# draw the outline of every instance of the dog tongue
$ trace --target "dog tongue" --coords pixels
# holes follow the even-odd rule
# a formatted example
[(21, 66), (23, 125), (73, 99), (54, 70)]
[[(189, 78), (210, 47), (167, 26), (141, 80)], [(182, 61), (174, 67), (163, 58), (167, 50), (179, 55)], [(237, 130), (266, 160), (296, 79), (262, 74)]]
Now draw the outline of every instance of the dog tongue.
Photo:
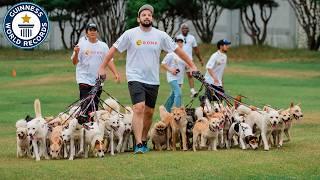
[(272, 127), (273, 129), (276, 128), (276, 125), (273, 124)]

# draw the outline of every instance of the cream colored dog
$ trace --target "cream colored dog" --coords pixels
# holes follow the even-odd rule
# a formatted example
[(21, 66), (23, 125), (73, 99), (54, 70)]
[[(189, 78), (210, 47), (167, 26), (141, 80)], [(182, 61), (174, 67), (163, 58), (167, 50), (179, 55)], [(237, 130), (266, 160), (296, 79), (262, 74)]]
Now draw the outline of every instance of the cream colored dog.
[(243, 105), (240, 105), (237, 110), (239, 114), (245, 114), (245, 122), (253, 129), (253, 125), (257, 125), (257, 132), (254, 133), (257, 138), (260, 134), (264, 145), (264, 150), (269, 150), (269, 145), (268, 141), (271, 135), (272, 131), (276, 129), (277, 125), (279, 122), (279, 115), (278, 111), (267, 109), (265, 110), (267, 111), (253, 111), (249, 108)]
[(34, 106), (36, 117), (27, 123), (27, 127), (28, 135), (30, 138), (32, 142), (33, 149), (36, 160), (36, 161), (40, 161), (40, 157), (44, 155), (45, 159), (50, 159), (47, 150), (47, 142), (46, 144), (47, 139), (48, 127), (45, 120), (43, 119), (41, 113), (41, 107), (39, 99), (34, 100)]
[(60, 159), (62, 152), (61, 154), (61, 150), (63, 145), (62, 132), (63, 126), (57, 126), (53, 128), (49, 138), (50, 142), (50, 150), (49, 152), (52, 158)]
[(206, 147), (208, 143), (208, 151), (209, 150), (217, 150), (218, 138), (219, 133), (221, 129), (219, 128), (221, 121), (220, 123), (221, 120), (217, 118), (210, 118), (208, 119), (204, 117), (200, 119), (196, 121), (196, 122), (193, 129), (193, 151), (196, 151), (197, 147), (199, 150), (199, 143), (201, 148)]
[(25, 156), (30, 156), (30, 139), (28, 135), (27, 126), (27, 122), (25, 119), (21, 119), (16, 122), (16, 132), (17, 150), (17, 158)]

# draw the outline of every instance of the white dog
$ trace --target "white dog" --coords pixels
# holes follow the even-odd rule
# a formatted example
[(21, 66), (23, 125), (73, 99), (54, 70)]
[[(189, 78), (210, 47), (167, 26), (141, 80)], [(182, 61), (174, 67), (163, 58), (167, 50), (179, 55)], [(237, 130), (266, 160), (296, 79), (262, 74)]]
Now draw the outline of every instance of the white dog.
[(16, 129), (17, 152), (17, 158), (20, 157), (22, 157), (26, 155), (28, 156), (32, 155), (30, 153), (30, 139), (28, 135), (27, 126), (27, 122), (25, 119), (21, 119), (16, 122)]
[(69, 160), (73, 160), (76, 152), (76, 145), (78, 144), (74, 144), (77, 142), (80, 143), (80, 149), (78, 153), (79, 154), (83, 153), (84, 142), (83, 135), (83, 131), (80, 129), (84, 128), (79, 124), (77, 119), (76, 118), (72, 118), (74, 119), (70, 120), (69, 125), (66, 131), (64, 132), (66, 136), (70, 136), (70, 155)]
[(83, 127), (82, 131), (84, 131), (85, 138), (84, 145), (85, 145), (84, 148), (85, 158), (88, 158), (88, 154), (89, 150), (92, 150), (94, 156), (96, 157), (100, 157), (100, 158), (104, 157), (105, 146), (104, 143), (104, 130), (105, 126), (104, 122), (100, 122), (102, 121), (98, 122), (88, 123), (88, 129), (84, 129)]
[(123, 118), (122, 119), (122, 123), (123, 121), (125, 132), (124, 130), (123, 139), (123, 143), (122, 145), (121, 152), (124, 152), (125, 150), (129, 150), (129, 144), (130, 144), (129, 142), (132, 135), (132, 124), (133, 112), (131, 108), (132, 107), (127, 107), (125, 108), (129, 110), (129, 111), (125, 113)]
[(36, 160), (37, 161), (39, 161), (41, 156), (45, 156), (45, 159), (50, 159), (48, 155), (47, 149), (47, 145), (46, 143), (47, 139), (48, 127), (45, 120), (42, 118), (41, 111), (41, 107), (39, 99), (34, 100), (34, 106), (36, 117), (27, 123), (27, 128), (28, 134), (32, 142), (33, 149)]
[(253, 149), (257, 149), (258, 147), (257, 137), (254, 136), (252, 130), (252, 128), (248, 125), (249, 124), (236, 122), (231, 125), (228, 133), (229, 143), (230, 145), (231, 143), (231, 138), (236, 134), (239, 138), (240, 144), (240, 148), (244, 149), (243, 150), (247, 149), (247, 145), (248, 145)]
[(113, 155), (114, 155), (114, 147), (116, 144), (116, 152), (121, 152), (121, 148), (123, 143), (123, 135), (125, 131), (125, 127), (123, 122), (120, 119), (119, 115), (117, 114), (118, 115), (113, 115), (108, 118), (106, 124), (108, 130), (112, 130), (110, 131), (109, 140), (109, 146), (110, 154)]
[(256, 125), (257, 127), (257, 131), (255, 134), (256, 136), (261, 135), (262, 140), (264, 144), (264, 150), (269, 150), (269, 145), (268, 141), (271, 135), (272, 131), (276, 128), (278, 123), (279, 123), (279, 115), (278, 111), (267, 109), (265, 110), (267, 111), (253, 111), (249, 108), (243, 105), (240, 105), (237, 110), (240, 114), (245, 114), (245, 121), (253, 130), (253, 126)]

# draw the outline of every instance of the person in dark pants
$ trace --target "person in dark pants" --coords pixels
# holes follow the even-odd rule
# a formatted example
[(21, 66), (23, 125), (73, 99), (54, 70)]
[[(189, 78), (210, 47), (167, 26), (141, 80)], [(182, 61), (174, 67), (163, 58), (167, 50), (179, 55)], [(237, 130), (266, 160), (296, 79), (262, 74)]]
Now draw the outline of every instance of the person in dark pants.
[(218, 50), (213, 54), (211, 56), (206, 66), (207, 71), (206, 72), (205, 76), (205, 80), (212, 88), (217, 90), (213, 92), (208, 89), (206, 89), (206, 95), (210, 102), (211, 101), (223, 101), (222, 97), (217, 91), (224, 93), (223, 84), (223, 75), (227, 62), (227, 56), (226, 54), (228, 50), (231, 43), (231, 42), (225, 39), (223, 39), (218, 41), (217, 46)]
[[(96, 24), (91, 23), (86, 26), (86, 38), (80, 41), (74, 48), (74, 52), (71, 58), (74, 65), (76, 65), (76, 80), (79, 86), (80, 98), (81, 99), (87, 98), (96, 83), (96, 79), (98, 78), (98, 73), (99, 67), (102, 63), (109, 49), (107, 44), (97, 39), (98, 31)], [(88, 115), (89, 113), (94, 111), (98, 109), (98, 105), (100, 96), (102, 91), (101, 86), (95, 95), (94, 99), (94, 103), (87, 101), (82, 104), (81, 110), (84, 111), (84, 115)], [(119, 75), (112, 60), (108, 65), (109, 69), (111, 70), (115, 77), (116, 81), (119, 81)]]

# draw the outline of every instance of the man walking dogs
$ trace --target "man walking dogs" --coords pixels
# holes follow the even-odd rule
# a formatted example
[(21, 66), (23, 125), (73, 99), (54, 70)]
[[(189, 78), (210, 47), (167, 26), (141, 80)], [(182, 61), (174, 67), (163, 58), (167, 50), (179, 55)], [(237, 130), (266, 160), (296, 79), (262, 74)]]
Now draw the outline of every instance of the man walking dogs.
[(133, 127), (136, 143), (134, 150), (134, 153), (144, 153), (148, 151), (147, 142), (147, 135), (152, 123), (152, 118), (160, 84), (159, 77), (160, 56), (161, 50), (163, 50), (169, 53), (174, 51), (191, 69), (191, 71), (196, 71), (196, 67), (186, 53), (176, 45), (169, 35), (164, 32), (152, 27), (153, 14), (154, 9), (151, 5), (145, 4), (139, 10), (137, 20), (140, 26), (125, 31), (117, 41), (113, 45), (110, 49), (99, 69), (99, 75), (103, 77), (105, 76), (106, 72), (105, 68), (114, 55), (115, 51), (123, 52), (127, 49), (126, 64), (126, 74), (128, 83), (128, 87), (132, 102), (134, 115), (133, 116)]

